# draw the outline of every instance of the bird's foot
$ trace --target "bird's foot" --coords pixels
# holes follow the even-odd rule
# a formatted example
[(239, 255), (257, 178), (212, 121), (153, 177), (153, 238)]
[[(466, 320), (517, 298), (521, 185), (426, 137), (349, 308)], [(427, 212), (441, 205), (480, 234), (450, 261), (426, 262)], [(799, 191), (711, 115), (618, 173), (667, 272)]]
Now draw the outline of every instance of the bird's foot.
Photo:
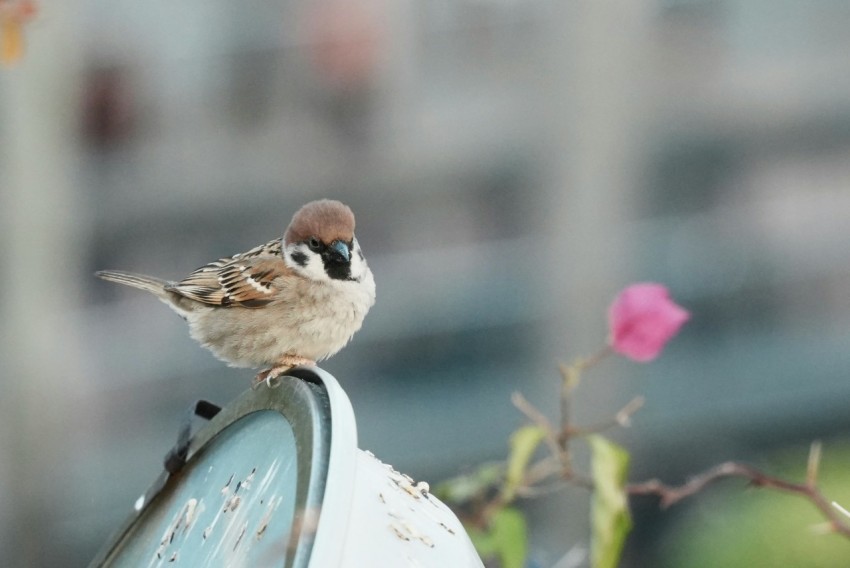
[(264, 383), (270, 388), (276, 388), (280, 383), (279, 377), (294, 367), (303, 365), (316, 366), (316, 361), (299, 356), (291, 355), (285, 355), (279, 363), (271, 368), (259, 372), (252, 381), (252, 389), (256, 390), (261, 385)]

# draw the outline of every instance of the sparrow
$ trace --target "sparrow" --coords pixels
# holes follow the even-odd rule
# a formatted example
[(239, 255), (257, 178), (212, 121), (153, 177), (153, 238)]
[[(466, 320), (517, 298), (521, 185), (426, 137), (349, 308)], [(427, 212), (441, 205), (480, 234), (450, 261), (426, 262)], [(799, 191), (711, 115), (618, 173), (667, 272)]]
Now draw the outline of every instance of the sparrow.
[(169, 281), (154, 277), (121, 271), (107, 270), (94, 273), (100, 278), (151, 292), (189, 323), (190, 336), (232, 367), (269, 367), (256, 375), (254, 383), (269, 382), (294, 366), (314, 364), (340, 351), (361, 327), (366, 315), (375, 302), (375, 282), (355, 235), (355, 219), (352, 210), (338, 200), (317, 200), (305, 205), (295, 213), (283, 236), (247, 251), (206, 264), (179, 281)]

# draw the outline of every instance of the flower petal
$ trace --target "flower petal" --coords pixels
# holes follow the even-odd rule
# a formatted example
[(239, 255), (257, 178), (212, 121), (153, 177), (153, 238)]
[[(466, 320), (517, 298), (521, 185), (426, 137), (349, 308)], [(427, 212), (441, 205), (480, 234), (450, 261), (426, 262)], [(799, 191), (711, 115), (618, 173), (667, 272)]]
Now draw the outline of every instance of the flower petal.
[(656, 358), (669, 340), (675, 336), (681, 327), (690, 317), (689, 313), (670, 299), (669, 292), (665, 286), (654, 283), (638, 283), (629, 286), (620, 293), (609, 308), (610, 344), (615, 351), (638, 362), (647, 362)]

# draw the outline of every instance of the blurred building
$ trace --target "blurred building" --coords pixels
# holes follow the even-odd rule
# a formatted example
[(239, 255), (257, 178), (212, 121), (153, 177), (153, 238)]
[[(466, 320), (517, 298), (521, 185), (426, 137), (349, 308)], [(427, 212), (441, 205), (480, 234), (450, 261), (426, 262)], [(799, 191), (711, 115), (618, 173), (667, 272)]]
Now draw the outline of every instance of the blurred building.
[[(635, 452), (635, 477), (680, 477), (721, 459), (757, 457), (761, 450), (847, 430), (850, 239), (850, 8), (839, 2), (672, 0), (655, 2), (431, 1), (350, 0), (148, 3), (89, 0), (48, 7), (28, 31), (28, 53), (19, 68), (0, 71), (0, 273), (7, 287), (0, 303), (3, 371), (0, 375), (0, 552), (3, 565), (53, 566), (85, 563), (157, 473), (185, 409), (196, 397), (224, 403), (246, 388), (253, 373), (226, 368), (188, 338), (184, 324), (152, 297), (94, 280), (95, 269), (119, 268), (176, 278), (217, 257), (233, 254), (281, 234), (295, 208), (316, 197), (334, 197), (353, 206), (360, 241), (376, 276), (379, 301), (349, 348), (323, 365), (347, 388), (357, 414), (362, 447), (416, 477), (435, 481), (505, 452), (507, 435), (521, 420), (508, 399), (515, 389), (554, 413), (555, 361), (594, 351), (605, 338), (604, 308), (619, 288), (633, 280), (664, 281), (694, 317), (658, 363), (645, 367), (610, 362), (583, 387), (577, 416), (592, 423), (612, 414), (634, 394), (646, 394), (648, 404), (622, 438)], [(563, 502), (531, 503), (534, 557), (544, 567), (586, 539), (584, 494), (575, 490)], [(647, 565), (658, 531), (651, 529), (629, 548), (631, 566)], [(639, 509), (649, 527), (660, 521)]]

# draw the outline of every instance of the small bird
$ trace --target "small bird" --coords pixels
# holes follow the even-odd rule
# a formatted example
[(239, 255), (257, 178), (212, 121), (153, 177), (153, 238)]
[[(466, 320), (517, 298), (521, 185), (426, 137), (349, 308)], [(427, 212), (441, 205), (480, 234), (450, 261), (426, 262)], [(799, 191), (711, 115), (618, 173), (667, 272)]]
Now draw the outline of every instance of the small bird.
[(375, 299), (375, 282), (354, 233), (355, 219), (351, 209), (339, 201), (319, 200), (308, 203), (295, 213), (283, 236), (243, 253), (217, 260), (199, 268), (178, 282), (120, 271), (96, 271), (99, 278), (151, 292), (188, 322), (191, 336), (220, 359), (235, 367), (269, 367), (255, 376), (255, 385), (275, 378), (294, 366), (311, 365), (336, 353), (343, 348), (360, 328)]

